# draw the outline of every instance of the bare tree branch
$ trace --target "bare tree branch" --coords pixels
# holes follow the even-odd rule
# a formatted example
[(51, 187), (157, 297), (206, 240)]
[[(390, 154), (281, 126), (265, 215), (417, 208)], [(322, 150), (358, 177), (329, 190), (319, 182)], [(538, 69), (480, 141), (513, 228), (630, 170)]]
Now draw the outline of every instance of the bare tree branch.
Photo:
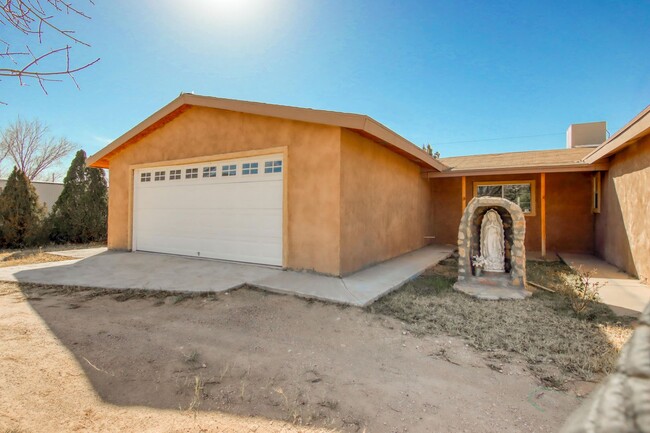
[[(89, 47), (90, 45), (78, 38), (73, 30), (64, 29), (55, 22), (55, 17), (60, 14), (74, 15), (87, 19), (91, 18), (69, 0), (0, 0), (0, 25), (7, 27), (22, 35), (36, 39), (38, 44), (42, 44), (46, 31), (50, 37), (66, 40)], [(26, 85), (25, 79), (35, 80), (46, 94), (45, 82), (62, 80), (52, 80), (52, 76), (68, 76), (78, 89), (78, 84), (73, 74), (89, 67), (98, 62), (99, 58), (78, 66), (72, 66), (70, 56), (71, 46), (67, 44), (58, 48), (54, 48), (35, 54), (29, 44), (24, 48), (14, 49), (5, 34), (0, 41), (0, 45), (4, 45), (4, 50), (0, 51), (0, 77), (13, 77), (17, 78), (21, 86)], [(59, 56), (64, 56), (62, 67), (48, 67), (45, 61), (56, 61)], [(86, 0), (93, 6), (93, 0)]]
[(38, 120), (26, 121), (19, 118), (2, 132), (0, 139), (0, 156), (4, 155), (10, 157), (15, 165), (26, 174), (29, 179), (33, 180), (47, 169), (55, 164), (77, 147), (65, 138), (55, 138), (50, 136), (48, 127)]

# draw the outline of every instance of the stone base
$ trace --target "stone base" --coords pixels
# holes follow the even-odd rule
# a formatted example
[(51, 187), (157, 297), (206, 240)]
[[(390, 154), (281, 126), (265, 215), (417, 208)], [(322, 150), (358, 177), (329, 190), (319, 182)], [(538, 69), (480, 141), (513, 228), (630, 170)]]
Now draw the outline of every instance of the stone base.
[(510, 278), (509, 274), (497, 273), (486, 273), (484, 276), (478, 277), (471, 276), (462, 281), (459, 281), (454, 284), (454, 289), (477, 298), (487, 300), (520, 300), (531, 296), (531, 293), (523, 288), (514, 286), (510, 282)]

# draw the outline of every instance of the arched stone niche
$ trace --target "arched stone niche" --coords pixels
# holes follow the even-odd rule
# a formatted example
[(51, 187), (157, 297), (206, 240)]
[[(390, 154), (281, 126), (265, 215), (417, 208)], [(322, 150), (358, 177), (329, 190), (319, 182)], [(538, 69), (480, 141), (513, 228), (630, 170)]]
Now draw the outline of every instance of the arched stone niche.
[(524, 288), (526, 283), (526, 259), (524, 242), (525, 238), (525, 218), (522, 210), (518, 205), (504, 198), (490, 197), (475, 197), (469, 203), (465, 209), (460, 223), (458, 235), (459, 272), (458, 279), (460, 283), (472, 277), (472, 270), (471, 257), (480, 253), (480, 229), (483, 218), (488, 210), (493, 209), (498, 212), (503, 222), (505, 245), (505, 268), (509, 275), (510, 281), (513, 286)]

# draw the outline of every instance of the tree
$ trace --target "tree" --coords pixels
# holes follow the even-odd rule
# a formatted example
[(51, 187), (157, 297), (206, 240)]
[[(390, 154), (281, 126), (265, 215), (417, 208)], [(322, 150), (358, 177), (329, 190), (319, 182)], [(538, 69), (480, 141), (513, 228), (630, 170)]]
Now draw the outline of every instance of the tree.
[(99, 168), (91, 168), (86, 168), (87, 188), (84, 203), (87, 210), (86, 230), (85, 234), (87, 241), (105, 241), (107, 237), (108, 199), (108, 186), (104, 170)]
[[(91, 18), (69, 0), (0, 0), (0, 24), (7, 29), (0, 38), (0, 77), (15, 77), (23, 86), (26, 80), (35, 80), (46, 94), (45, 83), (49, 81), (61, 81), (60, 77), (67, 76), (79, 87), (73, 74), (87, 68), (100, 60), (98, 59), (79, 65), (72, 65), (70, 55), (72, 48), (69, 43), (90, 47), (90, 45), (76, 37), (74, 31), (62, 28), (55, 19), (64, 15), (89, 19)], [(42, 46), (45, 38), (49, 41), (45, 50), (33, 49), (35, 44)], [(16, 47), (19, 40), (22, 45)], [(26, 46), (22, 46), (26, 39)], [(87, 1), (92, 4), (92, 0)]]
[(422, 150), (423, 150), (433, 157), (435, 159), (439, 159), (440, 155), (440, 152), (433, 152), (433, 149), (430, 144), (425, 144), (427, 145), (422, 145)]
[(49, 136), (49, 128), (38, 120), (26, 121), (19, 118), (5, 129), (0, 136), (0, 156), (5, 155), (10, 156), (17, 168), (24, 172), (30, 180), (34, 180), (45, 170), (58, 162), (73, 151), (76, 146), (65, 138), (56, 138)]
[(41, 226), (45, 211), (44, 207), (39, 201), (36, 191), (24, 172), (15, 167), (12, 172), (0, 196), (0, 242), (4, 247), (19, 248), (37, 243), (41, 234)]
[(84, 243), (94, 241), (102, 241), (106, 239), (108, 199), (106, 178), (103, 169), (89, 168), (85, 166), (86, 156), (84, 150), (79, 150), (76, 154), (65, 177), (63, 191), (52, 208), (48, 223), (50, 234), (50, 239), (56, 242)]

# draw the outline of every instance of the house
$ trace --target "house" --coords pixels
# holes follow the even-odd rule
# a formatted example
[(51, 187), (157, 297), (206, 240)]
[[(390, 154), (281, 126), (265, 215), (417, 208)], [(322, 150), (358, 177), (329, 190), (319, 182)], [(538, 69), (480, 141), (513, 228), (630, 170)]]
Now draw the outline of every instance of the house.
[[(56, 201), (63, 190), (63, 183), (58, 182), (36, 181), (31, 181), (38, 195), (39, 199), (49, 211), (52, 207)], [(0, 190), (4, 189), (7, 179), (0, 179)]]
[(646, 217), (649, 211), (648, 184), (650, 180), (650, 107), (606, 140), (604, 123), (572, 125), (567, 134), (567, 149), (437, 159), (373, 119), (363, 115), (300, 108), (183, 94), (88, 159), (88, 165), (111, 170), (108, 246), (113, 249), (141, 250), (254, 263), (342, 276), (432, 243), (456, 243), (461, 215), (468, 201), (475, 195), (498, 195), (517, 202), (526, 214), (526, 249), (544, 254), (555, 251), (595, 253), (631, 273), (642, 276), (650, 275), (650, 243)]

